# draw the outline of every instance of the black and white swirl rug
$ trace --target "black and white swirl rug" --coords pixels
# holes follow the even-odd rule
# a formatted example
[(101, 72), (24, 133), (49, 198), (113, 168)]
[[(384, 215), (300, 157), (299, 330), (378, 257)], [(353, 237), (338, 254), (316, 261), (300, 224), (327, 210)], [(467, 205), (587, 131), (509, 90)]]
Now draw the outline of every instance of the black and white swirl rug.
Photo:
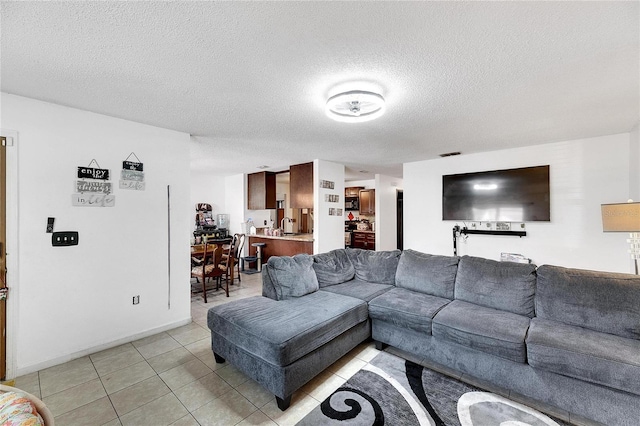
[(382, 352), (297, 424), (300, 425), (385, 425), (402, 426), (406, 425), (457, 426), (499, 426), (557, 426), (568, 424), (551, 418), (531, 408), (495, 394), (487, 392), (388, 353)]

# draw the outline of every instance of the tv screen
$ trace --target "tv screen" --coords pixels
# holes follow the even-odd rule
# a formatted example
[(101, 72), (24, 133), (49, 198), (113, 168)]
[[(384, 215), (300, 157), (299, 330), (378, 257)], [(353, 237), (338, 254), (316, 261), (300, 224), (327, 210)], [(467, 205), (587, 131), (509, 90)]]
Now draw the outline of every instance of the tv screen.
[(550, 221), (550, 202), (549, 165), (532, 167), (450, 175), (443, 175), (443, 199), (442, 208), (443, 220), (502, 222)]

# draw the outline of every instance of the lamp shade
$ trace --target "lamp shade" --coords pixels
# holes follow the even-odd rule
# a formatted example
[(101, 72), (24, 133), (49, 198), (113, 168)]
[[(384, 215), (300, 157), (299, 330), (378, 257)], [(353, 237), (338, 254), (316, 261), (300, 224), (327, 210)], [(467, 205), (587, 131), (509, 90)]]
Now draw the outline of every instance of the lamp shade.
[(602, 204), (601, 206), (603, 229), (604, 232), (640, 232), (640, 203), (638, 202), (630, 203)]

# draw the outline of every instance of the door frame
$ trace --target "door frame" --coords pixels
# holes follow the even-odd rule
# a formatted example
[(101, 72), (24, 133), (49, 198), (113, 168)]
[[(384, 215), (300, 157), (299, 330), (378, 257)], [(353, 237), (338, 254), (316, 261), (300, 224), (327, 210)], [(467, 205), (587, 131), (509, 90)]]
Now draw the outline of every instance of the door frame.
[(0, 134), (12, 140), (12, 146), (9, 142), (6, 151), (6, 236), (7, 270), (6, 280), (9, 291), (6, 303), (6, 310), (7, 314), (6, 325), (6, 380), (14, 379), (17, 371), (16, 353), (17, 349), (18, 312), (19, 280), (19, 251), (18, 188), (18, 149), (19, 145), (18, 132), (13, 130), (0, 128)]

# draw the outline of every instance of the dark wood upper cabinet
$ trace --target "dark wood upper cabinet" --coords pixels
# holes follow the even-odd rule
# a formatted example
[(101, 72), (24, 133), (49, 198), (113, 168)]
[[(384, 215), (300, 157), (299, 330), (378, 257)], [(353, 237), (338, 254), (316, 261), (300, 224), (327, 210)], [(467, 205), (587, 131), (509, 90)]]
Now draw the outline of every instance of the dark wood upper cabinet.
[(276, 174), (272, 172), (257, 172), (259, 173), (248, 174), (248, 187), (247, 208), (251, 210), (276, 209)]
[(359, 191), (359, 213), (368, 215), (375, 214), (375, 189), (366, 189)]
[(359, 195), (359, 191), (364, 188), (363, 186), (360, 186), (356, 187), (345, 187), (345, 197), (358, 197)]
[(313, 162), (312, 162), (290, 166), (290, 208), (313, 208), (314, 197), (313, 174)]

